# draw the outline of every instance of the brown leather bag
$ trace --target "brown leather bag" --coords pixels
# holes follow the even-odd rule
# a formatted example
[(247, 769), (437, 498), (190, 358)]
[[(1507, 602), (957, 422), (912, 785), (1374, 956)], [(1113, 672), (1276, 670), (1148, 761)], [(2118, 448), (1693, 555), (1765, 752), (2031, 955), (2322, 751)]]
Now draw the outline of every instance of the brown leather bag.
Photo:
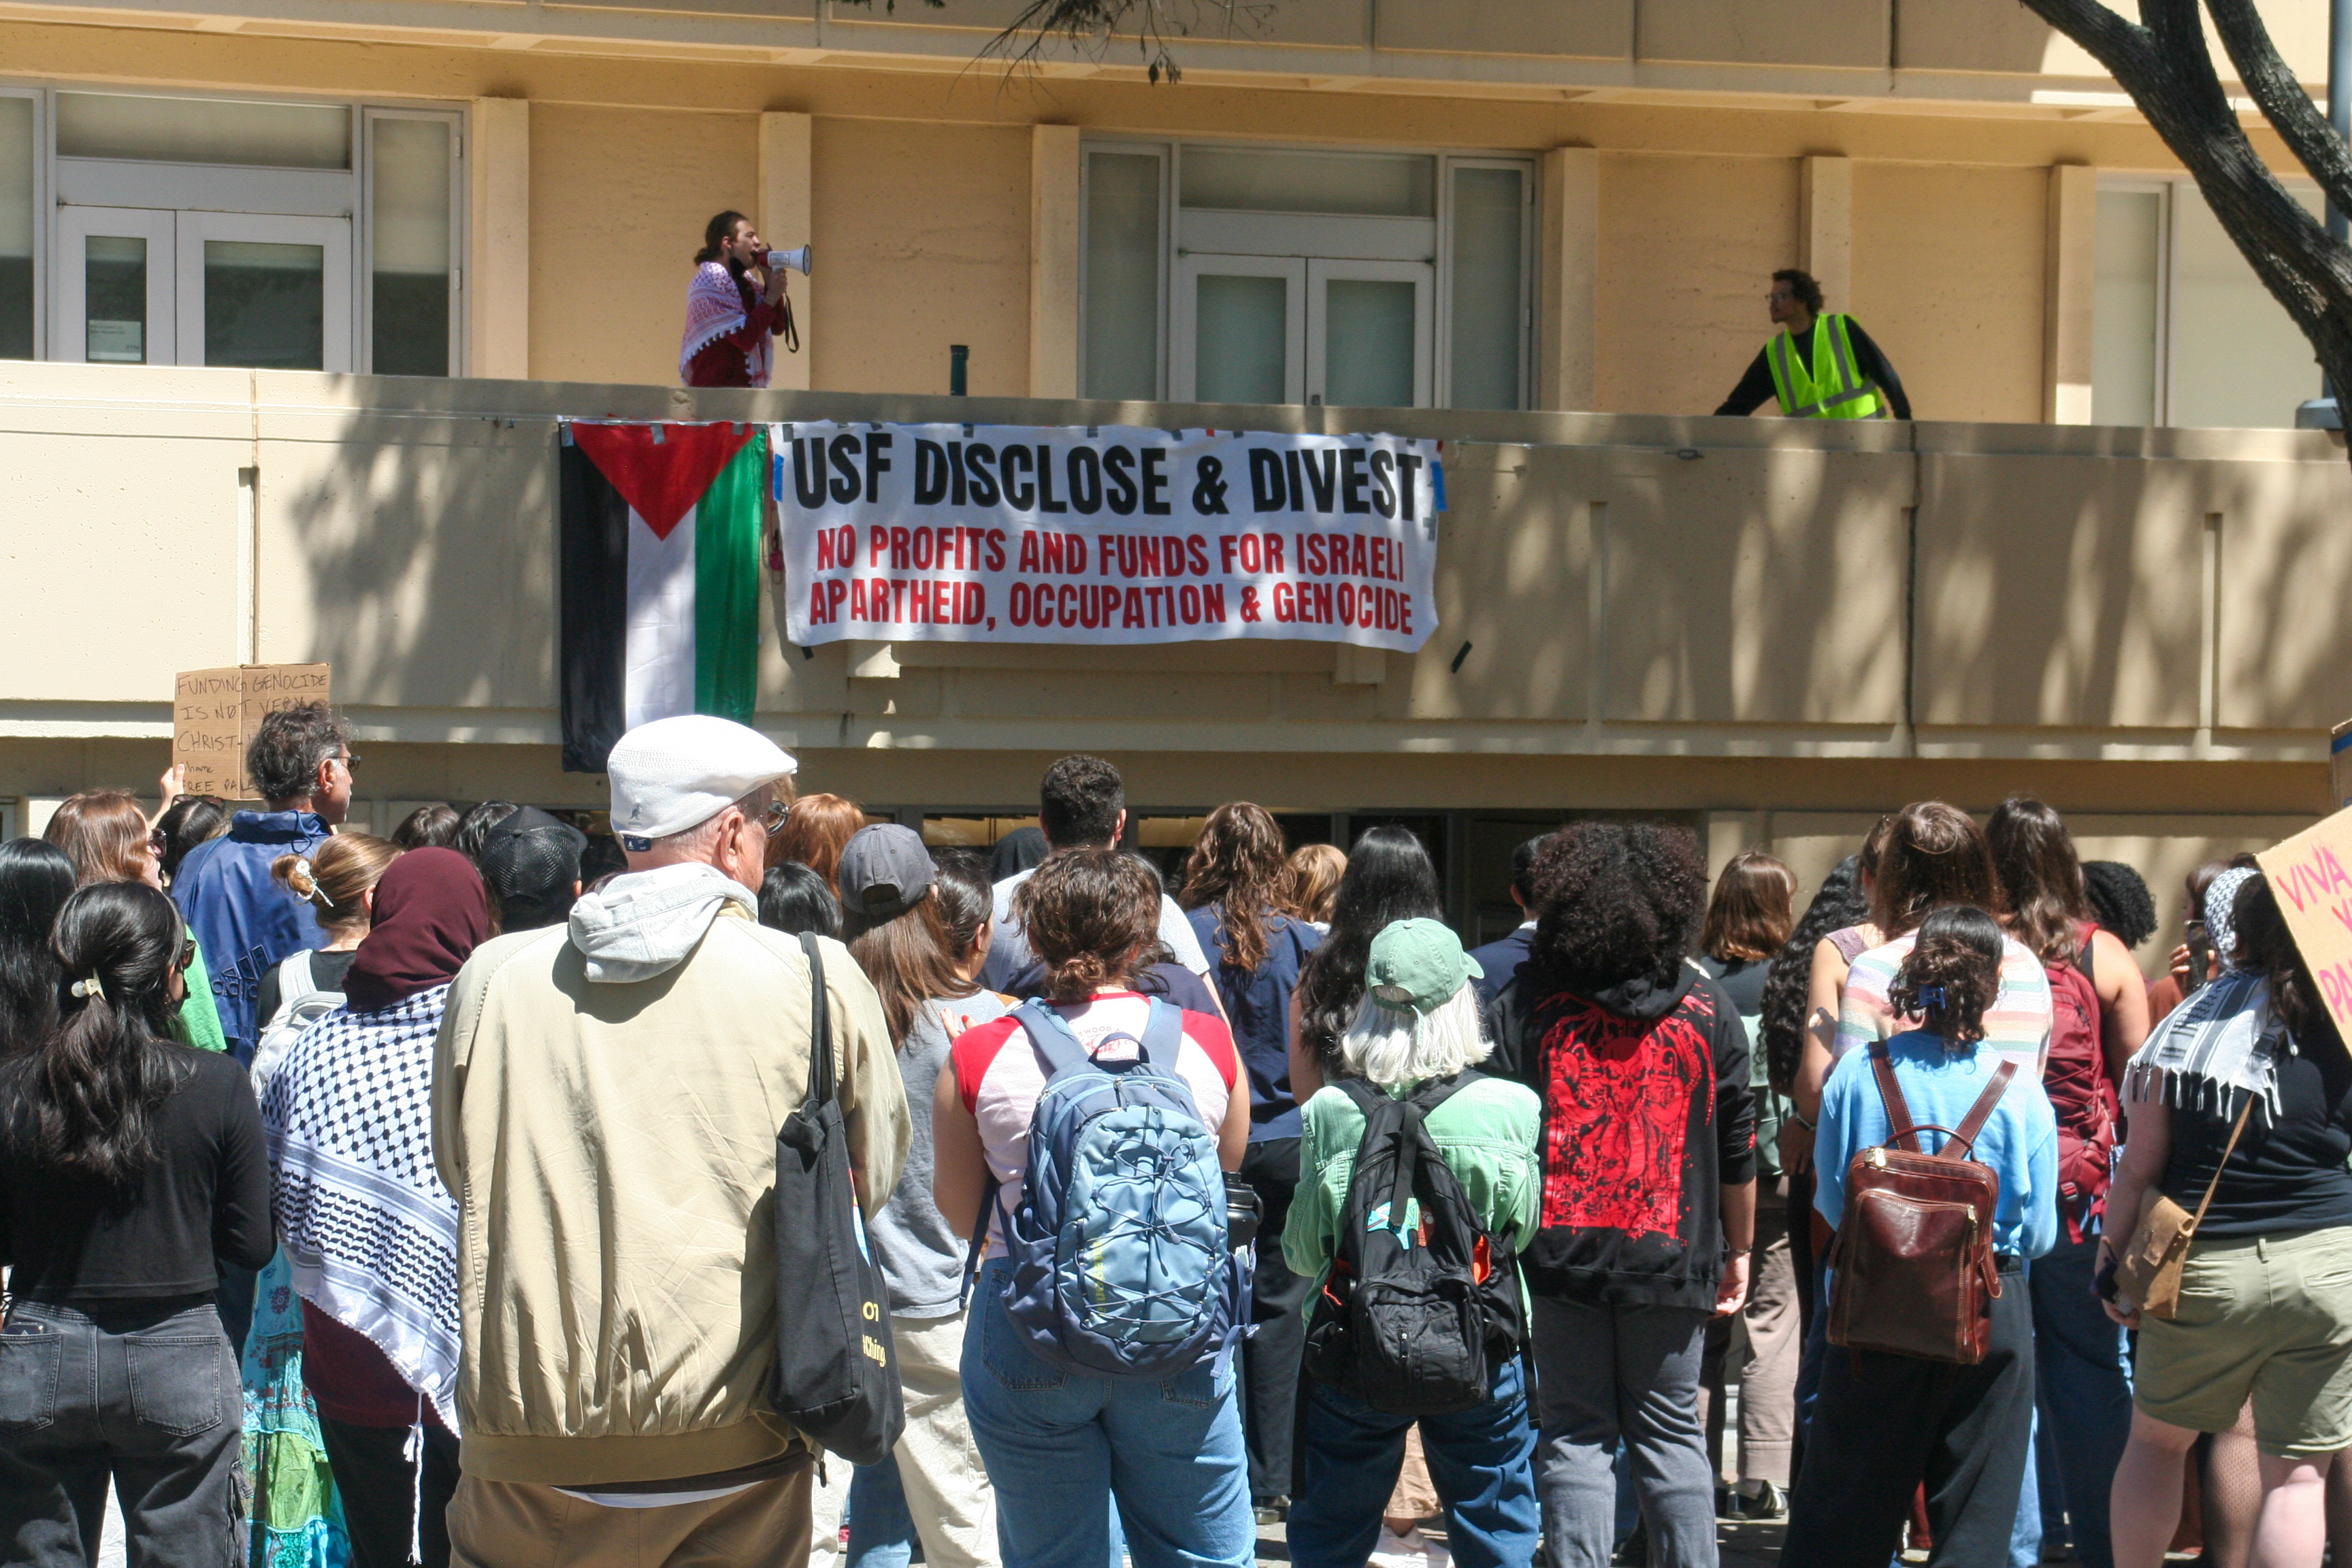
[[(1868, 1049), (1891, 1129), (1887, 1143), (1858, 1151), (1849, 1163), (1843, 1213), (1830, 1258), (1834, 1273), (1827, 1337), (1833, 1344), (1960, 1364), (1979, 1364), (1989, 1350), (1991, 1301), (2001, 1294), (1993, 1249), (1993, 1221), (2000, 1190), (1998, 1173), (1967, 1156), (2015, 1072), (2014, 1061), (2003, 1061), (1957, 1130), (1914, 1125), (1884, 1042), (1873, 1042)], [(1920, 1131), (1946, 1131), (1947, 1141), (1937, 1154), (1921, 1152)]]

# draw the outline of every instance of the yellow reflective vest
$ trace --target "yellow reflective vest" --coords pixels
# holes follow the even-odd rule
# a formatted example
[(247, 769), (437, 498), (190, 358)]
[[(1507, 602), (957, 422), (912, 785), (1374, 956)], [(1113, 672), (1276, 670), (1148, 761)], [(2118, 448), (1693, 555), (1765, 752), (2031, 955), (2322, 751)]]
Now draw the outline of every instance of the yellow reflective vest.
[(1810, 367), (1796, 348), (1791, 335), (1785, 328), (1768, 344), (1766, 355), (1782, 414), (1787, 416), (1858, 419), (1880, 416), (1884, 410), (1881, 396), (1858, 371), (1847, 325), (1849, 318), (1842, 313), (1825, 313), (1816, 318)]

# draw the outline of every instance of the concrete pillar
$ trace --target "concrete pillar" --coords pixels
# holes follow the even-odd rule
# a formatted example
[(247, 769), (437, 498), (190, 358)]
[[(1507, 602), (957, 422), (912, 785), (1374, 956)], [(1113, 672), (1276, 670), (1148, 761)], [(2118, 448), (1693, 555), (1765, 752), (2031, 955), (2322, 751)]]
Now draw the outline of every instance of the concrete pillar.
[(466, 281), (467, 299), (467, 353), (466, 374), (478, 378), (527, 379), (530, 375), (530, 233), (529, 101), (518, 99), (475, 99), (469, 111), (469, 242)]
[(1843, 156), (1816, 156), (1801, 159), (1801, 197), (1800, 268), (1811, 274), (1820, 284), (1827, 310), (1846, 312), (1853, 310), (1852, 255), (1853, 194), (1853, 161)]
[(1538, 407), (1548, 410), (1593, 410), (1597, 405), (1596, 351), (1599, 204), (1598, 152), (1590, 147), (1559, 147), (1544, 153), (1538, 221), (1540, 228), (1540, 295), (1536, 311), (1538, 339)]
[(2097, 171), (2089, 165), (2063, 164), (2050, 167), (2045, 245), (2045, 310), (2042, 417), (2047, 423), (2084, 426), (2093, 422), (2093, 340), (2096, 260)]
[[(762, 112), (759, 128), (759, 228), (772, 247), (788, 250), (816, 242), (813, 223), (812, 116), (796, 112)], [(787, 353), (780, 341), (772, 356), (772, 388), (805, 391), (813, 387), (812, 367), (814, 346), (814, 277), (794, 276), (786, 280), (803, 347), (797, 354)]]
[(1710, 879), (1719, 877), (1725, 866), (1734, 856), (1751, 848), (1770, 848), (1769, 815), (1763, 811), (1708, 811), (1705, 817), (1706, 861)]
[(1030, 262), (1030, 357), (1028, 395), (1034, 397), (1067, 399), (1077, 396), (1078, 355), (1081, 132), (1076, 126), (1041, 125), (1032, 127)]

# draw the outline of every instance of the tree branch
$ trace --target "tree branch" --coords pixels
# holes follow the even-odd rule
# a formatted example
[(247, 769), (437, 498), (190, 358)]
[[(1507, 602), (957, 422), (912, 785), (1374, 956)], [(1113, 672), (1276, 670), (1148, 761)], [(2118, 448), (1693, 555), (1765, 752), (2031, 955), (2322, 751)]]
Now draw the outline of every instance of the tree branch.
[(2146, 78), (2156, 67), (2147, 32), (2097, 0), (2021, 0), (2025, 5), (2063, 34), (2087, 49), (2129, 91), (2133, 78)]
[(2267, 120), (2301, 163), (2343, 211), (2352, 212), (2352, 154), (2280, 56), (2252, 0), (2206, 0), (2222, 42), (2245, 87)]

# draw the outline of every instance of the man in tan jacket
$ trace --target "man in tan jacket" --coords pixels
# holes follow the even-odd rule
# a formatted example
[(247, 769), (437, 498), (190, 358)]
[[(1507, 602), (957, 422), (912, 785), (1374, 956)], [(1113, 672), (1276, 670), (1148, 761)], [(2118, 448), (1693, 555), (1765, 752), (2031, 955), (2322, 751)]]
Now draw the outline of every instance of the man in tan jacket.
[[(800, 1564), (808, 1552), (811, 1454), (769, 1403), (775, 1340), (774, 1134), (805, 1093), (811, 1047), (811, 970), (796, 941), (756, 923), (755, 891), (795, 763), (755, 731), (692, 715), (641, 725), (614, 746), (608, 766), (614, 822), (630, 869), (579, 900), (567, 926), (506, 936), (480, 947), (455, 981), (436, 1050), (433, 1133), (440, 1173), (460, 1208), (462, 1480), (448, 1513), (453, 1563), (459, 1568), (652, 1568), (669, 1563)], [(878, 996), (845, 948), (828, 942), (823, 950), (844, 1114), (863, 1205), (869, 1217), (890, 1194), (908, 1146), (909, 1117)]]

